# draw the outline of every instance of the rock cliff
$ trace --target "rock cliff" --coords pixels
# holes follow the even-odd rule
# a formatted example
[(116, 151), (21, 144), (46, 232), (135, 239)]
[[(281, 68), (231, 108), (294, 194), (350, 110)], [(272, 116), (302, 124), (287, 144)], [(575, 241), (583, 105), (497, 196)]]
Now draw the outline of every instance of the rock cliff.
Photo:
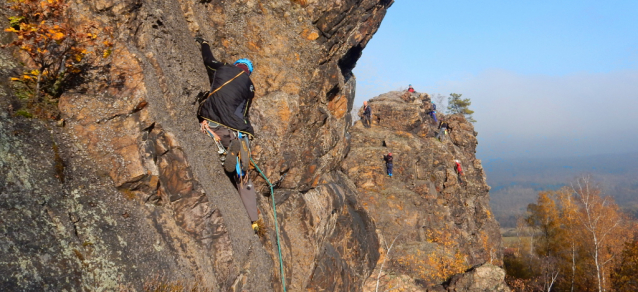
[[(363, 178), (350, 171), (355, 156), (351, 147), (364, 147), (365, 133), (354, 127), (352, 139), (349, 135), (355, 79), (351, 71), (365, 46), (377, 29), (392, 0), (298, 1), (95, 0), (70, 2), (75, 22), (90, 19), (114, 29), (114, 48), (107, 65), (89, 71), (82, 82), (63, 93), (58, 102), (59, 116), (52, 120), (29, 119), (15, 114), (24, 104), (15, 93), (8, 79), (24, 70), (15, 51), (0, 49), (0, 259), (0, 286), (5, 290), (38, 291), (141, 291), (157, 285), (196, 286), (214, 291), (282, 291), (271, 201), (275, 199), (280, 228), (286, 285), (289, 291), (361, 291), (383, 253), (378, 234), (390, 239), (387, 227), (374, 225), (384, 221), (382, 212), (369, 205), (370, 192), (361, 192)], [(271, 197), (264, 181), (252, 174), (259, 193), (258, 204), (265, 227), (262, 234), (255, 235), (236, 191), (218, 161), (212, 140), (198, 131), (196, 97), (209, 88), (207, 77), (194, 36), (208, 38), (218, 59), (229, 61), (246, 56), (254, 60), (256, 96), (250, 115), (257, 134), (252, 153), (261, 170), (278, 186)], [(413, 241), (414, 235), (429, 231), (428, 218), (445, 211), (439, 225), (455, 232), (451, 239), (460, 240), (456, 245), (472, 265), (499, 258), (498, 245), (488, 229), (491, 216), (485, 211), (487, 192), (478, 161), (467, 172), (477, 180), (464, 189), (451, 183), (448, 157), (435, 158), (439, 152), (411, 167), (425, 167), (409, 177), (403, 166), (398, 167), (408, 185), (411, 179), (436, 190), (422, 191), (396, 184), (402, 193), (436, 197), (421, 200), (433, 209), (415, 215), (409, 242), (428, 242), (426, 237)], [(468, 139), (463, 151), (464, 164), (474, 160), (471, 152), (477, 140)], [(427, 128), (415, 116), (412, 124), (404, 123), (406, 134), (416, 127)], [(434, 207), (436, 200), (445, 200), (451, 207)], [(484, 233), (492, 250), (478, 239)], [(470, 128), (457, 134), (475, 137)], [(429, 141), (414, 140), (423, 148)], [(440, 159), (436, 167), (425, 164)], [(442, 149), (440, 155), (451, 155)]]
[[(422, 291), (417, 287), (428, 287), (440, 283), (452, 275), (462, 272), (471, 267), (486, 263), (501, 264), (501, 255), (499, 226), (490, 212), (488, 189), (480, 160), (475, 158), (476, 134), (472, 125), (461, 115), (444, 115), (437, 113), (438, 120), (448, 122), (451, 131), (439, 141), (434, 134), (439, 131), (438, 125), (428, 113), (432, 107), (429, 95), (400, 92), (389, 92), (367, 101), (372, 110), (371, 128), (365, 128), (359, 121), (350, 129), (351, 141), (351, 150), (342, 164), (342, 170), (357, 186), (359, 200), (376, 223), (382, 244), (381, 253), (383, 257), (377, 266), (377, 270), (369, 280), (366, 287), (375, 286), (378, 278), (383, 286), (413, 286), (416, 291)], [(386, 166), (382, 156), (393, 153), (393, 177), (386, 175)], [(455, 159), (460, 161), (464, 173), (460, 178), (455, 169)], [(378, 271), (385, 260), (384, 271)]]

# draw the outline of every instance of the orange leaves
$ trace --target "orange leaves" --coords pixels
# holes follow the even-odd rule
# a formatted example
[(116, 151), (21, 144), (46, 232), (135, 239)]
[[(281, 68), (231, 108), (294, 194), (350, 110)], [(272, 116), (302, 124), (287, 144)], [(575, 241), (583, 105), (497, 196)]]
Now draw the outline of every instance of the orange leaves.
[[(56, 97), (65, 82), (75, 74), (81, 72), (80, 66), (90, 63), (96, 64), (100, 60), (109, 56), (113, 45), (110, 39), (110, 29), (101, 27), (97, 23), (92, 21), (78, 23), (71, 21), (72, 13), (64, 0), (13, 0), (10, 8), (17, 15), (9, 17), (10, 26), (4, 30), (15, 35), (17, 39), (7, 46), (17, 46), (30, 57), (31, 63), (42, 72), (42, 76), (38, 80), (35, 92), (36, 96), (42, 93)], [(29, 79), (22, 76), (19, 80), (24, 81)]]
[(397, 258), (394, 262), (398, 265), (409, 271), (412, 276), (416, 278), (422, 279), (430, 283), (441, 283), (451, 276), (463, 272), (469, 267), (466, 262), (466, 257), (460, 251), (446, 248), (447, 249), (436, 251), (426, 252), (419, 250), (414, 253), (406, 254)]
[(621, 255), (618, 260), (617, 266), (611, 274), (611, 278), (612, 288), (616, 291), (638, 291), (638, 281), (636, 281), (636, 277), (638, 277), (638, 232), (634, 236), (634, 240), (631, 240), (625, 244), (625, 247)]
[[(613, 263), (621, 255), (623, 244), (627, 239), (626, 234), (632, 230), (625, 217), (610, 197), (602, 196), (600, 190), (586, 177), (579, 179), (570, 187), (566, 187), (557, 191), (539, 193), (537, 203), (528, 207), (529, 214), (525, 223), (533, 230), (527, 234), (527, 247), (521, 243), (519, 247), (521, 252), (514, 256), (510, 263), (519, 260), (525, 264), (516, 269), (508, 268), (508, 275), (518, 275), (529, 274), (526, 279), (539, 285), (544, 291), (553, 285), (559, 290), (585, 291), (592, 288), (599, 291), (609, 290), (610, 286), (610, 276), (613, 272)], [(525, 273), (521, 272), (525, 267), (529, 267)]]
[(55, 29), (48, 29), (49, 34), (46, 36), (58, 42), (60, 42), (67, 36), (59, 28), (57, 29), (53, 28)]
[(112, 52), (112, 50), (113, 49), (110, 48), (106, 49), (103, 53), (103, 58), (105, 58), (109, 57)]

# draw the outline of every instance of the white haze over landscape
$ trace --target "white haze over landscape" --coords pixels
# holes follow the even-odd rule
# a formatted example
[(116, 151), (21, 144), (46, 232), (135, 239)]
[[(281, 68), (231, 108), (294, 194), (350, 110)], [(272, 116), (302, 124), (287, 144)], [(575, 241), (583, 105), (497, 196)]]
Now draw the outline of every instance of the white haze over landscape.
[(638, 152), (638, 17), (638, 1), (597, 2), (593, 1), (538, 1), (527, 3), (503, 1), (446, 1), (440, 2), (398, 0), (389, 10), (378, 32), (367, 46), (354, 71), (357, 78), (356, 105), (379, 94), (413, 85), (417, 91), (438, 94), (460, 93), (471, 100), (479, 142), (477, 157), (484, 160), (516, 158), (570, 157), (603, 154)]
[(478, 156), (488, 159), (520, 157), (557, 157), (623, 153), (638, 151), (638, 71), (618, 71), (607, 73), (576, 73), (563, 76), (523, 75), (503, 70), (489, 70), (480, 74), (459, 80), (444, 82), (438, 87), (440, 92), (459, 92), (473, 101), (472, 108), (475, 112), (474, 117), (477, 121), (475, 128), (479, 134)]

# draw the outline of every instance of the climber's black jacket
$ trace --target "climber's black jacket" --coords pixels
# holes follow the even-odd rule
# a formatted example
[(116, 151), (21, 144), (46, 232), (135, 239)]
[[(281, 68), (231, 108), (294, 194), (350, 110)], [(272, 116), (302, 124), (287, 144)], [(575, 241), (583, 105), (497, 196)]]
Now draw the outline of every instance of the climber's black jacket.
[(248, 111), (254, 96), (254, 86), (248, 74), (240, 68), (236, 66), (219, 62), (214, 57), (207, 43), (202, 43), (201, 50), (211, 84), (211, 91), (213, 94), (209, 95), (207, 99), (200, 104), (197, 114), (200, 121), (203, 119), (218, 123), (231, 129), (254, 135), (254, 131), (248, 117)]
[(393, 156), (385, 155), (384, 156), (384, 160), (385, 160), (387, 164), (393, 164)]
[(364, 109), (363, 115), (367, 117), (370, 117), (371, 115), (371, 109), (369, 105), (367, 106), (365, 106)]

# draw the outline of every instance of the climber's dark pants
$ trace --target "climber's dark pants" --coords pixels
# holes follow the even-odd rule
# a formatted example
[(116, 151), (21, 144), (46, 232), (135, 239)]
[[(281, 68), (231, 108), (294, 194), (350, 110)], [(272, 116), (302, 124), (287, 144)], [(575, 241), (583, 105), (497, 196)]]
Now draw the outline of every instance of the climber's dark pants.
[[(249, 216), (251, 221), (255, 221), (258, 220), (258, 214), (256, 202), (256, 194), (251, 179), (247, 175), (240, 179), (235, 171), (232, 173), (228, 173), (228, 175), (233, 181), (240, 195), (242, 201)], [(231, 141), (237, 137), (235, 132), (223, 126), (209, 121), (208, 123), (211, 130), (220, 137), (222, 146), (228, 148)]]
[(220, 141), (222, 145), (223, 146), (227, 149), (229, 146), (231, 141), (235, 139), (237, 137), (235, 132), (219, 124), (212, 122), (208, 121), (208, 124), (211, 130), (220, 137)]
[(363, 115), (362, 123), (364, 127), (369, 128), (370, 128), (371, 124), (371, 117), (368, 115)]
[(387, 163), (386, 166), (387, 170), (387, 174), (391, 176), (392, 176), (393, 170), (393, 164), (391, 163)]
[(434, 112), (430, 112), (430, 116), (431, 116), (435, 123), (435, 124), (438, 123), (437, 116), (436, 118), (436, 113)]
[(258, 221), (258, 215), (256, 199), (256, 193), (251, 179), (246, 175), (243, 179), (243, 183), (234, 172), (233, 174), (236, 186), (238, 190), (243, 203), (248, 214), (250, 218), (251, 222)]

